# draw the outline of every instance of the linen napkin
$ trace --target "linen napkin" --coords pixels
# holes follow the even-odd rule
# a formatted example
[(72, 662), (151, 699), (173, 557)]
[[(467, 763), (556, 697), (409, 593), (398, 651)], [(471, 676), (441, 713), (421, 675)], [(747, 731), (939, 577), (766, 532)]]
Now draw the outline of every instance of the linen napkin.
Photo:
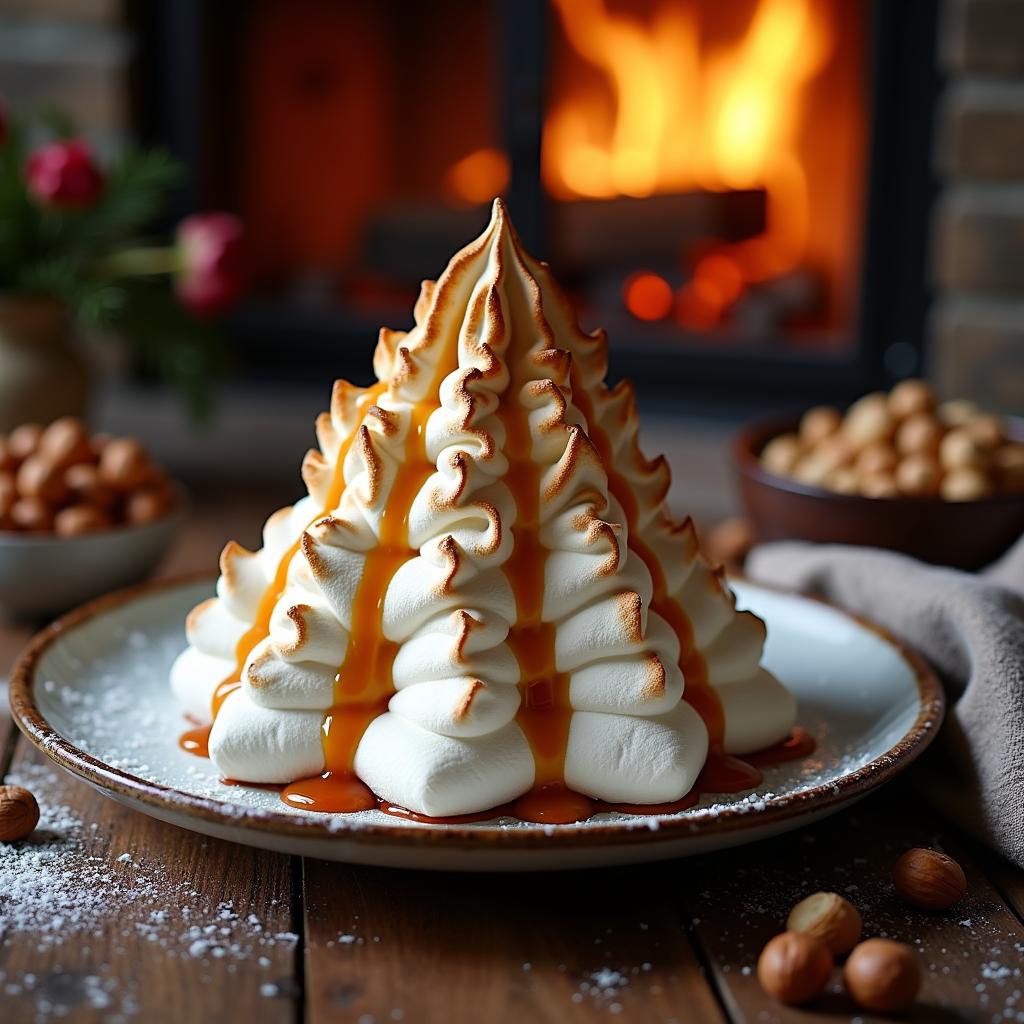
[(754, 579), (812, 593), (878, 622), (925, 656), (940, 677), (947, 695), (947, 718), (933, 749), (913, 776), (936, 808), (1018, 865), (1024, 868), (1024, 535), (1000, 561), (979, 575), (926, 565), (905, 556), (876, 549), (791, 542), (772, 543), (755, 548), (746, 561), (745, 572)]

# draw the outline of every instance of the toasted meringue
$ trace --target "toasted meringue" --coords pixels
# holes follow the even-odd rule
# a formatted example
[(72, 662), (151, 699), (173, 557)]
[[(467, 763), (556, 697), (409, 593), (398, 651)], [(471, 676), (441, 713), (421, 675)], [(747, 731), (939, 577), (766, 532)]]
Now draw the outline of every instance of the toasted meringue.
[(223, 552), (216, 597), (194, 608), (187, 622), (188, 646), (172, 667), (171, 684), (187, 714), (213, 722), (208, 751), (220, 774), (243, 782), (288, 784), (325, 773), (359, 777), (380, 799), (423, 815), (450, 816), (486, 811), (541, 787), (564, 787), (586, 797), (618, 803), (659, 804), (680, 800), (692, 789), (711, 751), (744, 754), (783, 740), (795, 722), (795, 699), (760, 664), (765, 635), (761, 620), (738, 610), (722, 575), (702, 560), (691, 523), (673, 522), (664, 505), (670, 477), (664, 459), (647, 460), (638, 447), (638, 417), (629, 385), (606, 386), (607, 345), (603, 334), (584, 335), (546, 266), (526, 255), (497, 199), (488, 229), (455, 257), (436, 284), (425, 281), (409, 333), (382, 330), (374, 360), (378, 383), (365, 390), (338, 381), (301, 470), (308, 496), (269, 517), (257, 553), (230, 542)]

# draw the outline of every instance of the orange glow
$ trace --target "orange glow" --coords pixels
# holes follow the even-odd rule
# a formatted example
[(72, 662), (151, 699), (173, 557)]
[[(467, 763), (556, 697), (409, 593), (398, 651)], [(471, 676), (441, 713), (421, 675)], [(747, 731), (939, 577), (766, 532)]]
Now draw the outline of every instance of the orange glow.
[(684, 326), (697, 330), (706, 330), (717, 324), (720, 320), (726, 303), (720, 291), (710, 281), (696, 277), (679, 291), (676, 312), (678, 322)]
[[(766, 194), (765, 230), (756, 238), (719, 247), (719, 262), (699, 261), (696, 275), (705, 294), (717, 287), (720, 315), (741, 292), (744, 285), (786, 273), (819, 253), (810, 238), (812, 215), (809, 180), (823, 161), (807, 128), (808, 118), (824, 113), (811, 87), (832, 58), (841, 19), (821, 0), (754, 0), (740, 5), (691, 5), (672, 0), (650, 0), (647, 16), (611, 7), (610, 0), (553, 0), (579, 71), (563, 78), (544, 123), (542, 168), (546, 189), (557, 199), (631, 197), (699, 190), (763, 189)], [(849, 148), (856, 148), (858, 121), (824, 124), (825, 134)], [(836, 260), (843, 258), (828, 227), (818, 229)], [(712, 306), (688, 295), (683, 307), (699, 306), (702, 321)], [(819, 190), (836, 207), (836, 184), (827, 182)], [(813, 212), (847, 225), (849, 213)]]
[(507, 188), (510, 172), (508, 159), (504, 153), (494, 148), (481, 148), (465, 156), (449, 168), (444, 178), (444, 189), (449, 198), (459, 203), (480, 204), (488, 202), (495, 196), (501, 195)]
[(717, 251), (700, 259), (694, 271), (694, 279), (705, 280), (713, 282), (724, 303), (730, 303), (736, 299), (742, 291), (744, 283), (744, 272), (733, 258), (721, 251)]
[(672, 289), (662, 277), (648, 272), (638, 272), (627, 279), (623, 287), (623, 296), (626, 307), (633, 315), (642, 320), (655, 321), (664, 319), (671, 313), (674, 302)]

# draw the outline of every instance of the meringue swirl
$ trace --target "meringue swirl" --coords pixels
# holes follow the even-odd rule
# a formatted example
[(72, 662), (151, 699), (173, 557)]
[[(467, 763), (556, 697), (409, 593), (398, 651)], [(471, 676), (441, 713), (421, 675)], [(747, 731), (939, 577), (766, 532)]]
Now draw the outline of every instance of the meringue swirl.
[[(679, 799), (693, 787), (711, 748), (746, 753), (783, 739), (796, 719), (794, 699), (760, 664), (765, 632), (760, 619), (736, 611), (731, 591), (700, 555), (691, 523), (674, 523), (663, 505), (669, 479), (665, 460), (646, 460), (639, 447), (636, 408), (629, 386), (605, 387), (607, 345), (603, 334), (584, 335), (546, 266), (528, 257), (497, 200), (488, 229), (454, 258), (437, 283), (424, 282), (409, 332), (381, 331), (374, 361), (378, 384), (364, 390), (338, 381), (301, 470), (308, 496), (268, 518), (256, 553), (230, 542), (222, 553), (216, 597), (194, 608), (185, 626), (189, 645), (172, 667), (171, 684), (190, 717), (213, 721), (208, 750), (221, 775), (253, 783), (290, 783), (326, 772), (355, 773), (378, 797), (426, 815), (447, 816), (487, 810), (550, 782), (611, 802), (660, 803)], [(557, 723), (554, 753), (543, 751), (542, 730)]]

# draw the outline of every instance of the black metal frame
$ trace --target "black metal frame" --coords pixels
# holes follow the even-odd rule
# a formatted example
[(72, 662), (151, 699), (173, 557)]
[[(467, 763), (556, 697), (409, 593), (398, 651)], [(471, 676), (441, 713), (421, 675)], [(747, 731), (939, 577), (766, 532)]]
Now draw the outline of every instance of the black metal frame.
[[(670, 398), (767, 398), (775, 402), (844, 401), (920, 367), (928, 300), (926, 257), (929, 209), (937, 187), (931, 172), (933, 111), (940, 84), (936, 56), (937, 8), (933, 0), (868, 0), (871, 98), (868, 185), (862, 259), (861, 297), (855, 342), (835, 354), (763, 347), (717, 351), (708, 346), (678, 344), (678, 329), (622, 322), (612, 327), (611, 376), (632, 376), (642, 393)], [(201, 106), (215, 74), (221, 105), (231, 74), (223, 65), (231, 56), (230, 38), (210, 24), (211, 0), (138, 0), (128, 8), (140, 40), (138, 124), (143, 137), (162, 141), (199, 174), (204, 141), (223, 141), (226, 129), (216, 109)], [(544, 254), (549, 210), (539, 172), (549, 14), (548, 0), (496, 0), (496, 51), (501, 59), (501, 121), (513, 170), (507, 196), (521, 234), (532, 251)], [(340, 375), (366, 382), (378, 325), (345, 309), (313, 313), (278, 301), (254, 300), (230, 318), (229, 327), (254, 366), (271, 366), (275, 381), (292, 371), (300, 381)], [(181, 196), (181, 210), (195, 207), (199, 194), (195, 184)], [(408, 319), (408, 310), (396, 310), (394, 327)], [(273, 357), (287, 343), (289, 360)], [(215, 42), (216, 64), (205, 58)]]

